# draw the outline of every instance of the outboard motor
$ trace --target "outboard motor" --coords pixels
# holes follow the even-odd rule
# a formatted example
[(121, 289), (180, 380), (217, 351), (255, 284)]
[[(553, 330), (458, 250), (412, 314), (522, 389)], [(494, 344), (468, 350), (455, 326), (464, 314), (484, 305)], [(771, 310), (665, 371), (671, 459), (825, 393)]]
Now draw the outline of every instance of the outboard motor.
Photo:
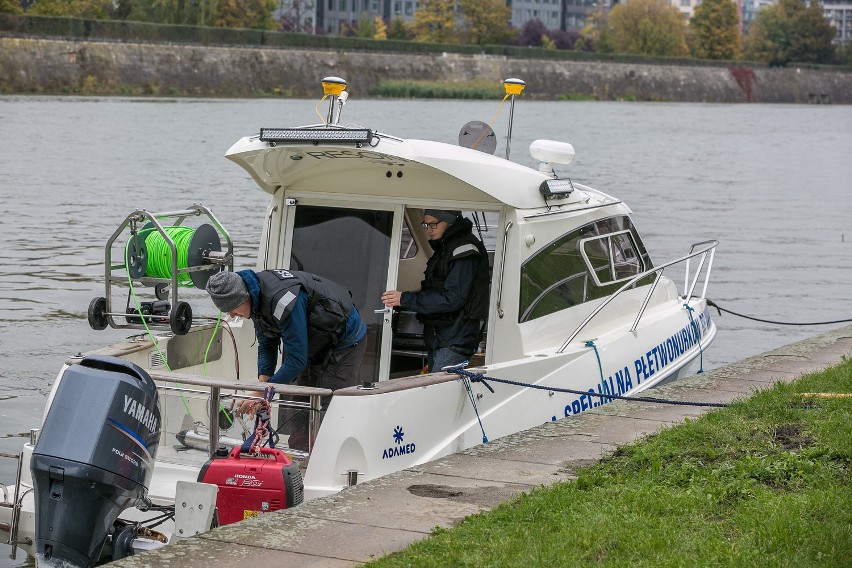
[(66, 369), (53, 399), (31, 459), (31, 467), (35, 490), (36, 554), (38, 566), (91, 567), (98, 562), (109, 530), (121, 512), (129, 507), (147, 504), (147, 493), (158, 448), (161, 418), (156, 386), (148, 374), (135, 364), (114, 357), (90, 356)]

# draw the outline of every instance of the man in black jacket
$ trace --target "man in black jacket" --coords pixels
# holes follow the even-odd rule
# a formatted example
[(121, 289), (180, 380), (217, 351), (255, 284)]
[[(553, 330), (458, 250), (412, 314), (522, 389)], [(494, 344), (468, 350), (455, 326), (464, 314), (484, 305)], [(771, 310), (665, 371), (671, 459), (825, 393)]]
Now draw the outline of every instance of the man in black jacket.
[[(217, 308), (233, 317), (251, 318), (254, 324), (258, 347), (258, 381), (263, 382), (311, 386), (335, 390), (357, 384), (359, 367), (366, 348), (366, 327), (346, 288), (327, 279), (305, 272), (278, 269), (260, 271), (218, 272), (209, 278), (206, 289)], [(299, 411), (292, 419), (289, 447), (307, 451), (307, 415)], [(243, 400), (236, 411), (253, 415), (255, 407), (254, 401)], [(283, 347), (282, 364), (276, 371), (279, 347)], [(326, 407), (331, 397), (323, 397), (322, 406)], [(264, 393), (256, 392), (255, 396), (260, 397)]]
[(427, 264), (419, 292), (386, 291), (380, 296), (384, 305), (414, 311), (420, 321), (424, 323), (424, 339), (427, 349), (427, 364), (430, 372), (466, 361), (477, 351), (482, 335), (482, 323), (488, 313), (489, 289), (488, 256), (483, 244), (472, 232), (472, 223), (457, 211), (425, 209), (422, 225), (426, 230), (433, 253)]

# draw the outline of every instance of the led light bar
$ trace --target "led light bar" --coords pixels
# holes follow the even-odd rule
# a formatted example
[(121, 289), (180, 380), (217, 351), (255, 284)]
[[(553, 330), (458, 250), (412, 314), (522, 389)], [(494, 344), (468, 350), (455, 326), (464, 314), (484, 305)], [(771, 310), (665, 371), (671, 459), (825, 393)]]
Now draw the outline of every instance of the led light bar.
[(363, 144), (369, 144), (373, 137), (373, 132), (368, 129), (334, 129), (278, 128), (260, 128), (260, 140), (266, 142), (303, 142), (317, 144), (321, 142), (332, 143), (353, 143), (359, 146)]
[(564, 178), (562, 179), (554, 179), (546, 180), (540, 185), (539, 190), (545, 199), (553, 199), (564, 198), (574, 191), (574, 186), (569, 178)]

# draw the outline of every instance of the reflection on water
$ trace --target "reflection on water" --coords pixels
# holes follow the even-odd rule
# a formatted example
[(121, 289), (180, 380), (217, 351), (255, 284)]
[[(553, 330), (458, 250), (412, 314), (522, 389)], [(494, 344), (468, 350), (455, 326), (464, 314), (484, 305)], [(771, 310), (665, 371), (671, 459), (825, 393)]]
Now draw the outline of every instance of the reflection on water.
[[(222, 157), (234, 141), (265, 126), (287, 126), (316, 122), (311, 100), (155, 100), (0, 97), (0, 226), (4, 259), (0, 266), (0, 450), (17, 451), (24, 439), (16, 435), (36, 426), (51, 382), (64, 357), (127, 336), (127, 331), (91, 331), (85, 315), (90, 299), (103, 294), (103, 245), (127, 214), (138, 208), (159, 211), (181, 209), (197, 201), (211, 208), (232, 235), (238, 268), (253, 266), (267, 198), (241, 169)], [(526, 148), (534, 138), (546, 138), (572, 142), (578, 157), (559, 173), (624, 199), (633, 209), (635, 222), (656, 264), (687, 253), (689, 244), (713, 238), (720, 239), (708, 295), (724, 308), (778, 321), (826, 321), (852, 317), (848, 286), (852, 279), (852, 202), (846, 194), (852, 179), (852, 108), (827, 106), (727, 105), (591, 102), (518, 102), (515, 106), (512, 159), (536, 167)], [(470, 120), (490, 120), (500, 102), (357, 101), (357, 93), (345, 108), (343, 120), (400, 136), (457, 142), (459, 128)], [(720, 333), (704, 359), (706, 370), (816, 334), (827, 327), (783, 327), (714, 314)], [(508, 115), (505, 110), (493, 126), (499, 138), (497, 155), (504, 155)], [(203, 291), (192, 291), (187, 298), (202, 313), (214, 312)], [(11, 566), (7, 549), (0, 545), (0, 566)], [(0, 462), (0, 479), (11, 478), (11, 465)]]

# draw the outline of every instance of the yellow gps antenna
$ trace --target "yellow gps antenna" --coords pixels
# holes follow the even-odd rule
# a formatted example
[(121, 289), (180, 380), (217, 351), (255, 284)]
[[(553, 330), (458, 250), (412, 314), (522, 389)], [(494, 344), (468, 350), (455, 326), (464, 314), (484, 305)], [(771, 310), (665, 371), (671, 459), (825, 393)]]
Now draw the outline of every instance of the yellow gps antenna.
[(337, 124), (341, 116), (339, 111), (335, 118), (335, 108), (339, 102), (340, 111), (348, 98), (348, 94), (345, 90), (347, 86), (347, 81), (339, 77), (331, 76), (322, 79), (322, 85), (324, 93), (324, 98), (330, 97), (329, 109), (326, 124)]
[(506, 149), (506, 159), (509, 159), (512, 130), (515, 96), (520, 95), (523, 91), (525, 87), (525, 83), (523, 80), (516, 78), (508, 78), (503, 81), (503, 85), (507, 96), (511, 96), (510, 113)]

